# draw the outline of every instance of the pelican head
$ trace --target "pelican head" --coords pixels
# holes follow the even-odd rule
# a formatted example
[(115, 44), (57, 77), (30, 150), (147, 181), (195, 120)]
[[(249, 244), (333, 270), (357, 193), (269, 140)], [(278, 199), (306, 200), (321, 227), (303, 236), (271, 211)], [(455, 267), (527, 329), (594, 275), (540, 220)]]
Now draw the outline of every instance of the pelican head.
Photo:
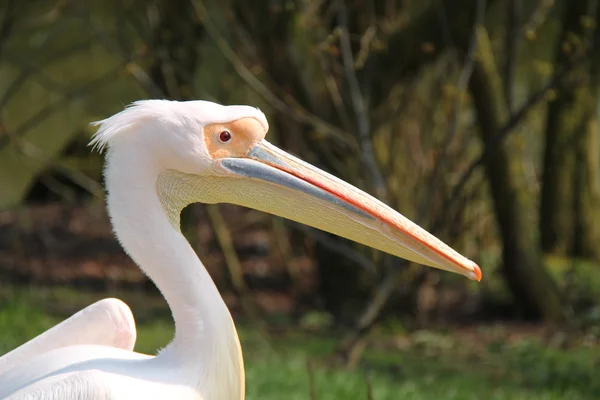
[(481, 271), (478, 266), (405, 217), (363, 191), (281, 150), (265, 140), (269, 127), (266, 117), (259, 109), (248, 106), (225, 106), (205, 101), (182, 102), (159, 100), (138, 101), (122, 112), (103, 121), (91, 144), (103, 149), (107, 145), (110, 151), (120, 148), (127, 150), (136, 163), (134, 167), (147, 170), (153, 177), (160, 202), (171, 225), (179, 230), (179, 213), (189, 203), (230, 203), (252, 208), (302, 223), (337, 235), (417, 263), (463, 275), (474, 280), (481, 280)]

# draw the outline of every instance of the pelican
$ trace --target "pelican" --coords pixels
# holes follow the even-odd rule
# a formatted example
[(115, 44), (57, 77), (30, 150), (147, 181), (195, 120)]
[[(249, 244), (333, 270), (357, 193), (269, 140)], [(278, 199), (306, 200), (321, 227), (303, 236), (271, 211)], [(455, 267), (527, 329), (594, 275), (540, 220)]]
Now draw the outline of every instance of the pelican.
[(225, 106), (207, 101), (180, 102), (163, 100), (137, 101), (115, 115), (96, 123), (99, 127), (90, 143), (101, 150), (108, 147), (104, 174), (107, 193), (107, 207), (115, 234), (126, 252), (157, 286), (168, 303), (174, 319), (175, 333), (172, 342), (155, 356), (132, 352), (135, 328), (129, 308), (115, 299), (93, 305), (13, 352), (0, 376), (0, 399), (83, 399), (98, 400), (145, 399), (244, 400), (245, 382), (242, 351), (232, 317), (210, 276), (179, 229), (180, 211), (190, 203), (232, 203), (288, 218), (424, 265), (460, 274), (474, 280), (481, 280), (481, 270), (478, 266), (405, 217), (361, 190), (277, 148), (264, 139), (269, 127), (266, 117), (258, 108), (242, 105)]

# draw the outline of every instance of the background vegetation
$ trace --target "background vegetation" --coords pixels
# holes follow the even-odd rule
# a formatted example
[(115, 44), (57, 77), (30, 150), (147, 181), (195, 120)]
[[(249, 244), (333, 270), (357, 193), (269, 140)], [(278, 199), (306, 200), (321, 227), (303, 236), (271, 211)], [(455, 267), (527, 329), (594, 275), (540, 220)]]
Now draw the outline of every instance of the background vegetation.
[(172, 331), (169, 312), (155, 288), (122, 252), (112, 235), (103, 205), (102, 156), (89, 151), (90, 121), (102, 119), (140, 98), (207, 99), (226, 104), (259, 105), (271, 121), (270, 141), (378, 197), (480, 264), (485, 278), (480, 284), (409, 263), (288, 221), (231, 205), (193, 205), (184, 210), (183, 229), (221, 290), (240, 327), (248, 362), (248, 398), (357, 398), (529, 399), (598, 398), (600, 387), (592, 375), (600, 366), (600, 144), (598, 131), (600, 60), (597, 0), (422, 0), (246, 1), (156, 0), (144, 1), (0, 0), (0, 353), (6, 352), (96, 299), (116, 295), (130, 303), (140, 328), (138, 351), (152, 352), (167, 343)]

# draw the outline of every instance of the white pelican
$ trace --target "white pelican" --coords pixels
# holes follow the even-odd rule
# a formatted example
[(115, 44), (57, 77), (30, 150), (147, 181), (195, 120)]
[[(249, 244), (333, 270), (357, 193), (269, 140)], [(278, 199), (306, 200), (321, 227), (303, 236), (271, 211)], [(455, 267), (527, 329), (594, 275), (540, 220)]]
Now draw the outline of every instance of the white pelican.
[[(42, 343), (37, 353), (31, 348), (13, 359), (14, 366), (0, 375), (0, 398), (19, 399), (92, 399), (153, 399), (240, 400), (245, 399), (245, 383), (242, 353), (236, 330), (228, 309), (208, 273), (178, 228), (180, 211), (192, 202), (237, 204), (288, 218), (425, 265), (461, 274), (471, 279), (482, 279), (479, 267), (406, 218), (364, 192), (288, 154), (265, 141), (268, 123), (262, 111), (249, 106), (226, 106), (204, 101), (179, 102), (160, 100), (138, 101), (116, 115), (97, 123), (100, 127), (91, 143), (102, 149), (108, 147), (105, 175), (108, 210), (116, 236), (126, 251), (154, 282), (166, 299), (172, 312), (176, 328), (174, 340), (156, 356), (134, 353), (131, 340), (104, 340), (86, 328), (84, 316), (73, 316), (80, 322), (68, 323), (71, 319), (33, 340)], [(135, 330), (132, 320), (97, 328), (99, 332), (123, 331), (115, 337), (130, 337)], [(61, 336), (71, 343), (51, 344)]]

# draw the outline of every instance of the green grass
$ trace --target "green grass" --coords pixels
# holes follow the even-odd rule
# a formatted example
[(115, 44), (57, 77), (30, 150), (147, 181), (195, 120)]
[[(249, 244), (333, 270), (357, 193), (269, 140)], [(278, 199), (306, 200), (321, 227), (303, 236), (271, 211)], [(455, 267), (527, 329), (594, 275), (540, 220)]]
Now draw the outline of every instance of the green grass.
[[(353, 370), (336, 367), (327, 360), (336, 344), (336, 339), (324, 333), (310, 335), (295, 329), (267, 338), (249, 325), (240, 324), (239, 330), (245, 353), (248, 400), (268, 399), (311, 400), (311, 387), (319, 400), (367, 400), (368, 381), (372, 390), (372, 398), (377, 400), (422, 399), (507, 399), (514, 400), (593, 399), (600, 398), (600, 384), (593, 371), (600, 369), (600, 351), (592, 346), (562, 350), (545, 347), (541, 341), (527, 340), (508, 342), (497, 342), (484, 346), (473, 346), (462, 336), (429, 332), (413, 335), (413, 344), (401, 350), (385, 335), (373, 337), (372, 343), (359, 367)], [(64, 316), (55, 310), (65, 310), (56, 304), (57, 298), (69, 298), (72, 302), (77, 296), (42, 291), (22, 292), (0, 290), (0, 355), (51, 326)], [(171, 322), (162, 316), (153, 317), (154, 313), (143, 310), (136, 349), (150, 354), (167, 344), (173, 333)], [(49, 311), (49, 306), (48, 297), (53, 300)]]

